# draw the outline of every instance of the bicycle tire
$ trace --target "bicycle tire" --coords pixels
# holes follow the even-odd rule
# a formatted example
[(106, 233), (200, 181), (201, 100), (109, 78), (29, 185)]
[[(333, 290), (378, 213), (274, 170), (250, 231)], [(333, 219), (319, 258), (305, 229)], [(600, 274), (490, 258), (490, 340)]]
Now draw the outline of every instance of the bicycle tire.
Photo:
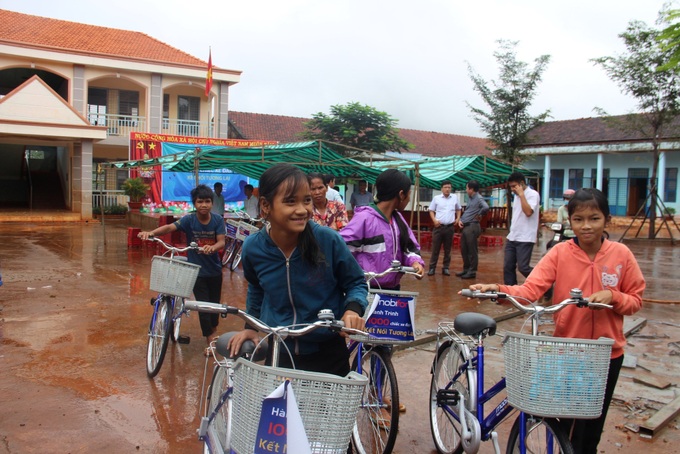
[[(387, 349), (376, 347), (365, 349), (361, 359), (362, 374), (369, 379), (369, 383), (365, 390), (352, 434), (352, 443), (353, 452), (360, 454), (388, 454), (392, 452), (397, 437), (399, 420), (399, 397), (397, 379), (391, 359), (391, 354)], [(353, 370), (358, 372), (358, 355), (353, 362)]]
[[(217, 445), (221, 448), (221, 451), (226, 453), (230, 452), (230, 427), (232, 404), (232, 400), (229, 396), (224, 402), (208, 425), (208, 438), (205, 442), (205, 447), (204, 452), (218, 452)], [(229, 376), (229, 372), (226, 367), (216, 365), (213, 371), (213, 375), (210, 386), (207, 393), (206, 411), (205, 417), (210, 418), (213, 412), (220, 402), (225, 391), (231, 387)]]
[(228, 238), (227, 241), (222, 258), (222, 265), (227, 266), (230, 262), (233, 256), (236, 245), (236, 239), (232, 238)]
[[(469, 368), (465, 373), (461, 374), (450, 387), (449, 383), (466, 360), (465, 355), (458, 344), (452, 341), (446, 341), (439, 348), (432, 366), (432, 376), (430, 390), (430, 402), (429, 409), (431, 434), (437, 451), (441, 454), (461, 454), (464, 450), (464, 442), (461, 436), (461, 417), (458, 413), (458, 408), (454, 405), (450, 405), (445, 409), (437, 403), (438, 392), (444, 389), (457, 390), (459, 394), (464, 396), (467, 410), (473, 415), (477, 414), (471, 396), (471, 390), (475, 393), (476, 371)], [(447, 410), (453, 412), (450, 415)]]
[(240, 240), (236, 245), (234, 251), (234, 255), (231, 260), (231, 262), (229, 266), (229, 268), (232, 272), (236, 270), (241, 261), (242, 242), (241, 244)]
[(182, 314), (184, 303), (184, 299), (180, 297), (172, 297), (172, 305), (173, 309), (172, 322), (172, 327), (171, 338), (174, 344), (178, 341), (180, 334), (181, 325), (182, 319)]
[[(574, 454), (568, 435), (560, 426), (557, 420), (550, 418), (540, 418), (526, 415), (526, 425), (527, 423), (525, 442), (527, 453), (538, 454), (544, 453), (565, 454)], [(518, 416), (513, 424), (508, 440), (506, 454), (517, 454), (520, 452), (519, 445), (519, 436), (520, 416)]]
[(159, 296), (154, 305), (154, 310), (149, 327), (146, 364), (148, 377), (152, 378), (156, 376), (160, 370), (166, 353), (170, 334), (170, 327), (172, 319), (172, 315), (168, 305), (168, 298), (165, 296)]

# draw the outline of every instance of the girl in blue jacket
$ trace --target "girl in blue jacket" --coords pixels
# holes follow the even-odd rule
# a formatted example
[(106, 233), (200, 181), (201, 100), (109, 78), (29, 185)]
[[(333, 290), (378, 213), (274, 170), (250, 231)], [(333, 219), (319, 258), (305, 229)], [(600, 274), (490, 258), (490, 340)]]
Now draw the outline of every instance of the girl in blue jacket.
[[(300, 169), (288, 164), (278, 164), (263, 173), (259, 181), (260, 213), (267, 223), (260, 231), (248, 237), (243, 245), (242, 260), (244, 275), (248, 283), (246, 311), (271, 326), (311, 323), (317, 320), (317, 313), (322, 309), (332, 309), (336, 318), (344, 321), (346, 327), (364, 329), (363, 314), (367, 304), (367, 288), (362, 271), (336, 231), (311, 223), (312, 201), (310, 188), (307, 177)], [(346, 340), (339, 334), (324, 330), (317, 330), (308, 335), (285, 341), (293, 354), (293, 364), (285, 352), (281, 354), (279, 366), (345, 376), (350, 369)], [(259, 334), (247, 325), (244, 330), (230, 340), (230, 351), (235, 354), (246, 339), (259, 342)]]

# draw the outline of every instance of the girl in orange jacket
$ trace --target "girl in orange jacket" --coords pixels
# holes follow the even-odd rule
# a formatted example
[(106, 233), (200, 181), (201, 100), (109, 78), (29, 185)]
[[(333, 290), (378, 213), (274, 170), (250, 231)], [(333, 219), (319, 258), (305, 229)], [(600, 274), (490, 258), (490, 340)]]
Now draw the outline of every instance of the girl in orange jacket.
[(585, 188), (577, 190), (567, 207), (571, 226), (576, 236), (573, 240), (557, 244), (542, 258), (522, 285), (510, 286), (495, 284), (473, 284), (470, 289), (484, 291), (497, 291), (537, 301), (554, 283), (554, 301), (560, 302), (568, 298), (571, 288), (580, 288), (590, 301), (612, 305), (613, 309), (591, 309), (568, 306), (556, 314), (554, 336), (559, 337), (594, 339), (605, 337), (614, 339), (602, 415), (596, 420), (575, 420), (571, 429), (571, 440), (575, 453), (596, 454), (608, 409), (623, 361), (623, 348), (626, 342), (623, 332), (623, 317), (637, 312), (641, 307), (645, 281), (637, 262), (631, 251), (622, 243), (612, 242), (605, 238), (604, 231), (606, 224), (611, 220), (608, 201), (602, 192), (596, 189)]

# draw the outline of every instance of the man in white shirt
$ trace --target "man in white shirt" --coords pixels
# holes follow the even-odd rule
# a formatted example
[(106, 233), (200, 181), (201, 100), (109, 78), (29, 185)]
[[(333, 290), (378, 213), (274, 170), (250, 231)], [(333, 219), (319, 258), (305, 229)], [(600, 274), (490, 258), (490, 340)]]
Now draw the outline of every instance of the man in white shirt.
[(244, 187), (244, 193), (246, 196), (244, 203), (244, 209), (246, 213), (251, 217), (249, 218), (255, 219), (259, 217), (259, 203), (258, 198), (253, 195), (254, 187), (250, 184), (246, 184)]
[(212, 212), (221, 216), (223, 216), (225, 211), (225, 200), (222, 194), (223, 184), (217, 181), (214, 185), (214, 192), (213, 197)]
[(461, 215), (462, 208), (459, 202), (457, 195), (452, 194), (452, 185), (450, 181), (444, 180), (441, 186), (441, 194), (434, 197), (429, 207), (429, 214), (433, 223), (432, 244), (432, 253), (429, 265), (428, 277), (434, 275), (439, 256), (440, 249), (443, 243), (444, 251), (444, 256), (442, 264), (442, 273), (446, 276), (450, 276), (451, 249), (454, 235), (454, 223), (458, 223)]
[(338, 191), (334, 189), (335, 183), (335, 177), (329, 173), (324, 176), (324, 182), (327, 187), (326, 199), (330, 201), (336, 201), (344, 204), (344, 200)]
[(503, 273), (505, 285), (518, 285), (517, 270), (526, 278), (533, 269), (530, 265), (531, 256), (537, 237), (540, 213), (540, 196), (538, 192), (527, 186), (524, 175), (519, 172), (513, 172), (508, 179), (508, 186), (514, 195), (512, 203), (512, 216), (510, 228), (505, 247), (504, 256), (504, 269)]

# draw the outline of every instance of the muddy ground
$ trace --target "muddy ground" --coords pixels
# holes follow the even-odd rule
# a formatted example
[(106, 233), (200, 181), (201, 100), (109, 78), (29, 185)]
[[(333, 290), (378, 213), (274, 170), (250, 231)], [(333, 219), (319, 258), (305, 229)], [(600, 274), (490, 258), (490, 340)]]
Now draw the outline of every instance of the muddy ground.
[[(189, 345), (170, 345), (165, 365), (154, 380), (147, 379), (145, 369), (146, 333), (151, 312), (149, 282), (150, 262), (153, 252), (145, 248), (128, 249), (125, 224), (101, 226), (93, 223), (40, 225), (0, 224), (0, 264), (4, 281), (0, 294), (0, 453), (71, 453), (112, 452), (175, 453), (202, 452), (196, 434), (205, 362), (202, 352), (204, 344), (195, 314), (183, 322), (183, 332), (192, 339)], [(676, 397), (680, 372), (678, 364), (680, 325), (678, 284), (680, 249), (669, 244), (638, 241), (631, 244), (648, 282), (647, 300), (642, 311), (633, 317), (647, 322), (631, 339), (626, 355), (637, 358), (637, 367), (623, 370), (601, 446), (601, 452), (645, 452), (649, 454), (676, 452), (680, 437), (677, 419), (673, 419), (650, 441), (623, 427), (635, 428)], [(408, 410), (402, 417), (395, 453), (433, 453), (427, 410), (430, 365), (435, 346), (432, 342), (398, 352), (395, 357), (402, 399)], [(404, 290), (419, 291), (416, 326), (420, 332), (435, 328), (440, 319), (451, 319), (461, 311), (475, 310), (497, 317), (508, 313), (505, 306), (467, 301), (455, 293), (470, 282), (438, 274), (422, 281), (404, 280)], [(501, 281), (502, 247), (482, 247), (478, 280), (485, 283)], [(246, 285), (240, 270), (224, 272), (223, 301), (243, 308)], [(498, 336), (488, 341), (488, 382), (503, 375)], [(499, 333), (520, 329), (523, 319), (515, 318), (499, 323)], [(663, 390), (637, 381), (650, 374), (669, 385)], [(241, 327), (240, 321), (221, 320), (220, 332)], [(455, 249), (452, 272), (460, 268), (461, 258)], [(499, 428), (501, 440), (508, 434), (508, 423)], [(480, 453), (492, 452), (491, 446), (483, 445)], [(534, 256), (540, 258), (541, 245)]]

